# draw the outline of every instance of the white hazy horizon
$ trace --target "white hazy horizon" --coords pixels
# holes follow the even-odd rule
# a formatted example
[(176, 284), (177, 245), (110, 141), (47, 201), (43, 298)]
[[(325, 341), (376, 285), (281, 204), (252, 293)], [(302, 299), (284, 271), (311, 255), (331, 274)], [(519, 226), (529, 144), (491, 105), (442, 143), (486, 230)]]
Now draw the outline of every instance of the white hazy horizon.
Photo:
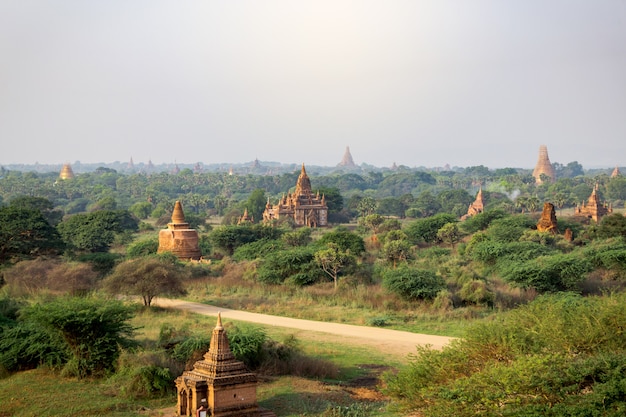
[(229, 1), (119, 0), (88, 2), (77, 0), (0, 0), (0, 164), (127, 161), (165, 163), (272, 161), (325, 166), (336, 166), (348, 145), (357, 165), (455, 166), (534, 167), (540, 145), (546, 144), (552, 163), (578, 161), (585, 167), (626, 166), (626, 2), (619, 0), (529, 0), (523, 1), (503, 0), (233, 0)]

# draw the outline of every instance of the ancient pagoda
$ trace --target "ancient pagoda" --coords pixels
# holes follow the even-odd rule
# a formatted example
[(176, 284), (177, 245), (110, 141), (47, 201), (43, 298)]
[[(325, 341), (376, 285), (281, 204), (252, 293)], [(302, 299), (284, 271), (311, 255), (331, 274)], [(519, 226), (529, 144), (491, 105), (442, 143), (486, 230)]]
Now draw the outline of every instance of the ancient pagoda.
[(187, 260), (191, 259), (196, 260), (200, 259), (201, 255), (198, 243), (199, 239), (197, 230), (189, 228), (189, 223), (185, 222), (184, 213), (180, 202), (176, 201), (172, 215), (171, 222), (167, 224), (167, 229), (160, 230), (159, 235), (159, 240), (158, 253), (166, 252), (170, 252), (177, 256), (180, 260)]
[(616, 166), (612, 172), (610, 177), (613, 178), (615, 178), (621, 176), (621, 173), (618, 167)]
[(69, 163), (65, 163), (67, 164), (64, 164), (60, 172), (59, 177), (61, 180), (65, 180), (74, 178), (74, 174), (72, 169)]
[(254, 219), (253, 215), (250, 214), (249, 215), (247, 207), (246, 209), (245, 207), (243, 215), (238, 219), (237, 225), (247, 224), (251, 224), (254, 223)]
[(576, 207), (575, 212), (576, 215), (584, 216), (593, 219), (597, 224), (602, 217), (613, 212), (612, 207), (605, 202), (601, 204), (598, 194), (598, 184), (596, 184), (590, 196), (587, 201), (582, 203)]
[(213, 331), (208, 352), (204, 355), (204, 359), (197, 361), (194, 365), (192, 370), (186, 371), (175, 380), (177, 392), (177, 414), (181, 416), (195, 416), (197, 408), (206, 403), (208, 410), (207, 415), (213, 417), (276, 417), (274, 413), (262, 409), (257, 405), (256, 394), (257, 379), (255, 374), (247, 370), (244, 363), (235, 359), (230, 347), (221, 319), (221, 314), (218, 313), (217, 324)]
[(320, 197), (319, 192), (315, 195), (312, 193), (310, 180), (306, 172), (304, 164), (302, 164), (301, 172), (297, 180), (295, 191), (282, 197), (276, 205), (271, 205), (269, 199), (263, 214), (263, 221), (268, 222), (285, 218), (291, 218), (296, 226), (320, 227), (327, 226), (328, 209), (324, 196)]
[(469, 205), (467, 213), (461, 217), (461, 220), (464, 220), (470, 217), (483, 212), (484, 210), (484, 201), (482, 189), (481, 185), (477, 194), (475, 201)]
[(549, 160), (547, 148), (545, 145), (541, 145), (539, 151), (539, 156), (537, 164), (532, 174), (535, 179), (536, 184), (540, 184), (544, 181), (541, 178), (542, 174), (549, 177), (549, 182), (555, 182), (556, 178), (556, 174), (554, 168)]
[(548, 202), (544, 202), (542, 214), (537, 224), (537, 230), (540, 232), (547, 232), (553, 234), (558, 234), (558, 225), (554, 205)]
[(353, 168), (351, 167), (356, 167), (356, 165), (354, 161), (350, 152), (349, 146), (346, 146), (346, 149), (342, 159), (338, 165), (336, 166), (341, 167), (348, 167)]

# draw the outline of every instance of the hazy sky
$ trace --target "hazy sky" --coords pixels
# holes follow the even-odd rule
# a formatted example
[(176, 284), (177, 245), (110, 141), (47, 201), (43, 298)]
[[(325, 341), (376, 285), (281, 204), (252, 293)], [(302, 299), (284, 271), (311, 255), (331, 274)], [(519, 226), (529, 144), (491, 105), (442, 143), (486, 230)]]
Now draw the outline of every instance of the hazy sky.
[(0, 0), (0, 164), (128, 161), (132, 156), (135, 162), (246, 162), (254, 159), (315, 165), (336, 165), (349, 145), (355, 162), (387, 167), (394, 162), (410, 166), (473, 165), (531, 167), (536, 163), (539, 145), (546, 144), (553, 162), (579, 161), (584, 167), (626, 165), (626, 0), (222, 0), (105, 0)]

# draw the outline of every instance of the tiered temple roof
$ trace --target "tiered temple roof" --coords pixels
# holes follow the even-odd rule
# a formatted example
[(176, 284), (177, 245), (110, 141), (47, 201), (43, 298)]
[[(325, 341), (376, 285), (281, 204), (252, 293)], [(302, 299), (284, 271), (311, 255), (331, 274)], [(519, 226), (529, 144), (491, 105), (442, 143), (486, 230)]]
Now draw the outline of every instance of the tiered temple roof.
[(611, 205), (605, 202), (601, 203), (598, 193), (598, 185), (597, 183), (587, 201), (582, 203), (576, 207), (575, 214), (587, 217), (593, 219), (596, 223), (599, 222), (602, 217), (613, 212)]
[(297, 180), (295, 192), (283, 196), (276, 205), (271, 205), (269, 198), (263, 216), (263, 220), (267, 222), (284, 218), (291, 218), (297, 226), (304, 226), (315, 227), (328, 225), (327, 217), (328, 209), (324, 196), (320, 197), (319, 192), (315, 195), (312, 193), (311, 182), (306, 172), (304, 164), (302, 164), (301, 172)]
[(621, 176), (621, 173), (618, 167), (616, 166), (612, 172), (611, 174), (611, 178), (615, 178), (616, 177)]
[(177, 411), (178, 415), (189, 416), (196, 416), (195, 412), (205, 400), (208, 406), (209, 415), (213, 417), (275, 417), (274, 413), (258, 408), (256, 397), (256, 389), (257, 379), (255, 374), (247, 370), (244, 363), (236, 359), (231, 350), (221, 319), (221, 314), (218, 314), (217, 324), (213, 331), (208, 352), (204, 355), (203, 359), (195, 363), (192, 370), (186, 371), (175, 380), (178, 394)]

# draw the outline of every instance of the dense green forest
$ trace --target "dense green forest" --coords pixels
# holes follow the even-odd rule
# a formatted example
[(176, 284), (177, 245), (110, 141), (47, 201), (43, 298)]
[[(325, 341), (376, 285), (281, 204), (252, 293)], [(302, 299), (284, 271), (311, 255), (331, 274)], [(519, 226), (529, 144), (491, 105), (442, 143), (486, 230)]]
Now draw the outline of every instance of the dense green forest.
[[(33, 302), (33, 294), (61, 296), (68, 307), (91, 312), (105, 311), (111, 318), (110, 331), (98, 337), (121, 346), (132, 344), (131, 331), (124, 323), (132, 312), (122, 305), (90, 301), (90, 293), (140, 295), (148, 307), (155, 296), (193, 294), (199, 280), (229, 279), (229, 285), (255, 286), (255, 290), (294, 293), (306, 287), (325, 289), (315, 302), (354, 306), (369, 313), (369, 325), (410, 327), (426, 315), (453, 320), (464, 317), (477, 322), (460, 342), (441, 352), (420, 351), (408, 367), (386, 379), (387, 393), (406, 409), (418, 409), (426, 415), (621, 415), (626, 407), (626, 380), (623, 375), (626, 344), (623, 290), (626, 279), (626, 177), (584, 172), (579, 164), (557, 165), (558, 181), (537, 185), (530, 173), (512, 169), (490, 170), (482, 166), (442, 172), (402, 169), (395, 171), (341, 172), (311, 177), (312, 187), (327, 197), (332, 227), (325, 229), (294, 228), (290, 223), (235, 225), (244, 208), (258, 219), (268, 199), (274, 200), (294, 186), (299, 172), (272, 175), (232, 175), (184, 170), (177, 174), (123, 174), (104, 168), (63, 181), (54, 175), (4, 170), (0, 179), (0, 255), (2, 295), (0, 301), (0, 366), (5, 374), (45, 364), (62, 368), (67, 375), (92, 376), (114, 371), (120, 351), (84, 352), (68, 343), (62, 330), (50, 333), (50, 328), (66, 322), (73, 332), (90, 323), (74, 323), (55, 302)], [(175, 200), (182, 201), (187, 220), (200, 231), (201, 250), (208, 263), (184, 264), (168, 254), (156, 255), (158, 229), (168, 223)], [(573, 216), (572, 206), (587, 199), (596, 185), (601, 198), (611, 204), (615, 211), (597, 223), (585, 217)], [(557, 206), (558, 234), (537, 231), (538, 213), (546, 200)], [(486, 211), (459, 222), (481, 186), (486, 200)], [(153, 391), (160, 392), (160, 378), (167, 378), (162, 361), (152, 369)], [(193, 347), (207, 348), (181, 336), (168, 349), (188, 342), (185, 358), (193, 356)], [(37, 355), (24, 341), (37, 337)], [(562, 237), (566, 228), (572, 232), (572, 240)]]

